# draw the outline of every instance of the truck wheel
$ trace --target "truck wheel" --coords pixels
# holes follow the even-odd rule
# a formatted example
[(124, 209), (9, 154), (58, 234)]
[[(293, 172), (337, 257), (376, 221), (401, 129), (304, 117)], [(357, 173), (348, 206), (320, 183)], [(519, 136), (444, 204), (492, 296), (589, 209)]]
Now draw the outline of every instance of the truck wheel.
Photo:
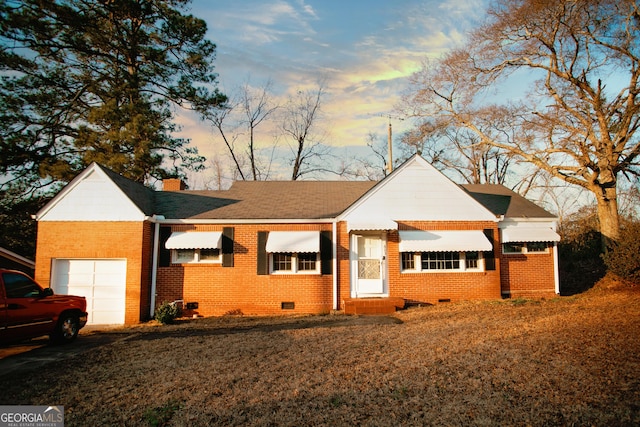
[(62, 314), (59, 320), (53, 335), (51, 337), (53, 342), (63, 344), (69, 343), (75, 340), (78, 334), (79, 330), (79, 321), (77, 316), (73, 314)]

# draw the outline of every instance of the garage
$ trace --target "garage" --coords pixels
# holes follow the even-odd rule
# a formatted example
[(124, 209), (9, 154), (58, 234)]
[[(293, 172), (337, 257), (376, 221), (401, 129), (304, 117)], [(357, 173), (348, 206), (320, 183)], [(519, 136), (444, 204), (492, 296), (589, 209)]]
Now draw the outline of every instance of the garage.
[(53, 261), (52, 288), (55, 293), (84, 296), (87, 301), (88, 324), (125, 324), (126, 269), (126, 260), (122, 259), (57, 259)]

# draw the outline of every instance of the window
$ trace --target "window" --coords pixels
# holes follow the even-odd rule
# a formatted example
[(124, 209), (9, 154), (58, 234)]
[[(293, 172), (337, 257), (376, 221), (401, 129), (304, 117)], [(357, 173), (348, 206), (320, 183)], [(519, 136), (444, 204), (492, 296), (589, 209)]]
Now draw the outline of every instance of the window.
[(331, 231), (257, 231), (257, 275), (282, 274), (332, 274), (332, 256)]
[(447, 251), (449, 252), (401, 252), (401, 267), (403, 271), (412, 271), (416, 272), (423, 271), (453, 271), (480, 270), (484, 267), (482, 255), (480, 251), (458, 252)]
[(422, 270), (446, 270), (459, 269), (460, 265), (460, 257), (458, 252), (423, 252), (421, 256)]
[(200, 249), (199, 252), (199, 260), (202, 262), (215, 262), (220, 260), (220, 249)]
[(174, 249), (172, 252), (172, 261), (174, 264), (193, 263), (222, 263), (220, 252), (220, 249)]
[(42, 290), (40, 286), (29, 278), (21, 274), (9, 273), (4, 273), (2, 276), (5, 286), (6, 296), (8, 298), (25, 298), (36, 297), (40, 295)]
[(503, 246), (503, 253), (508, 254), (520, 253), (524, 252), (525, 244), (520, 242), (510, 242), (508, 243), (504, 243)]
[(298, 266), (298, 271), (313, 271), (317, 270), (317, 253), (301, 253), (297, 254)]
[(475, 251), (465, 252), (465, 263), (466, 269), (478, 269), (479, 267), (479, 252)]
[(548, 246), (546, 242), (527, 242), (526, 247), (528, 253), (538, 252), (542, 252), (543, 253), (547, 252)]
[(506, 254), (536, 253), (548, 253), (548, 242), (510, 242), (508, 243), (503, 243), (503, 253)]
[(291, 274), (300, 273), (319, 273), (319, 264), (318, 253), (270, 253), (271, 265), (271, 269), (272, 273), (287, 273)]
[(284, 271), (288, 272), (292, 271), (292, 253), (275, 253), (272, 255), (273, 261), (273, 272)]
[(412, 252), (402, 252), (402, 270), (415, 270), (415, 264), (416, 266), (415, 259), (416, 255)]

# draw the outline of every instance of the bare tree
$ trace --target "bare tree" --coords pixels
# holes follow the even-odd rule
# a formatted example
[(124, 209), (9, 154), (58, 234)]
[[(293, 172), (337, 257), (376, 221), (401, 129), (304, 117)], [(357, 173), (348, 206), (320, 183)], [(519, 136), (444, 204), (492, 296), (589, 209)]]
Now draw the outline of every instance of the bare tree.
[(388, 140), (380, 138), (377, 134), (370, 132), (367, 136), (367, 141), (366, 145), (370, 148), (373, 154), (374, 161), (368, 161), (362, 158), (359, 162), (361, 170), (366, 172), (362, 175), (368, 177), (368, 179), (382, 179), (389, 173), (388, 160)]
[(249, 132), (247, 153), (249, 157), (252, 176), (253, 180), (259, 180), (261, 173), (258, 167), (257, 156), (256, 136), (255, 131), (257, 127), (280, 107), (272, 102), (270, 93), (272, 84), (271, 80), (266, 82), (268, 83), (259, 88), (252, 88), (247, 81), (244, 86), (240, 96), (240, 108), (244, 116), (244, 122)]
[(590, 195), (583, 187), (571, 185), (565, 181), (559, 180), (544, 171), (539, 171), (537, 178), (539, 182), (537, 186), (538, 199), (536, 202), (548, 210), (552, 211), (558, 216), (560, 224), (580, 210), (584, 206), (585, 198), (589, 198)]
[[(406, 154), (419, 153), (433, 165), (445, 171), (448, 175), (454, 174), (453, 179), (472, 184), (492, 183), (506, 185), (509, 172), (513, 159), (508, 154), (497, 148), (481, 144), (478, 136), (464, 128), (448, 127), (444, 126), (427, 119), (414, 129), (403, 134), (400, 148)], [(523, 180), (518, 180), (514, 186), (520, 185)]]
[(236, 168), (237, 173), (242, 180), (255, 180), (266, 179), (270, 167), (273, 154), (273, 146), (265, 162), (260, 153), (269, 148), (258, 142), (257, 128), (268, 120), (279, 107), (272, 99), (271, 91), (272, 81), (267, 81), (263, 86), (255, 87), (247, 81), (243, 86), (234, 91), (223, 108), (204, 114), (204, 119), (210, 122), (220, 135)]
[(235, 166), (237, 172), (240, 176), (242, 180), (246, 179), (242, 169), (240, 154), (236, 151), (235, 143), (240, 134), (227, 130), (229, 116), (235, 109), (235, 104), (230, 99), (225, 106), (215, 111), (208, 113), (205, 117), (218, 131), (222, 139)]
[(298, 90), (295, 95), (289, 96), (288, 101), (284, 107), (281, 127), (283, 134), (293, 141), (290, 145), (293, 155), (291, 180), (296, 180), (305, 174), (326, 169), (321, 162), (323, 157), (329, 155), (329, 148), (321, 143), (324, 138), (322, 131), (318, 129), (318, 124), (322, 118), (321, 113), (322, 99), (325, 94), (324, 84), (320, 82), (315, 90)]
[[(425, 65), (413, 78), (413, 91), (408, 100), (416, 117), (434, 117), (447, 121), (449, 126), (470, 130), (477, 135), (480, 144), (504, 150), (557, 178), (586, 189), (595, 196), (604, 248), (618, 238), (620, 227), (617, 194), (620, 173), (639, 175), (640, 143), (636, 133), (640, 124), (640, 11), (636, 0), (496, 0), (490, 9), (487, 23), (472, 33), (466, 45), (449, 53), (437, 63)], [(530, 92), (501, 103), (495, 91), (502, 84), (517, 79), (520, 86), (531, 81)]]

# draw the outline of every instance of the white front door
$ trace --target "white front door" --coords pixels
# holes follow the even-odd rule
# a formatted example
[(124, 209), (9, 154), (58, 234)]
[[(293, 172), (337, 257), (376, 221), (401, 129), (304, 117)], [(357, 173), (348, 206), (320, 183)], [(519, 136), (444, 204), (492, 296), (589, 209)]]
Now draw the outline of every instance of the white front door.
[(356, 250), (354, 266), (354, 278), (353, 289), (355, 297), (370, 296), (382, 296), (385, 292), (385, 242), (382, 234), (364, 234), (362, 235), (354, 235), (353, 243)]

